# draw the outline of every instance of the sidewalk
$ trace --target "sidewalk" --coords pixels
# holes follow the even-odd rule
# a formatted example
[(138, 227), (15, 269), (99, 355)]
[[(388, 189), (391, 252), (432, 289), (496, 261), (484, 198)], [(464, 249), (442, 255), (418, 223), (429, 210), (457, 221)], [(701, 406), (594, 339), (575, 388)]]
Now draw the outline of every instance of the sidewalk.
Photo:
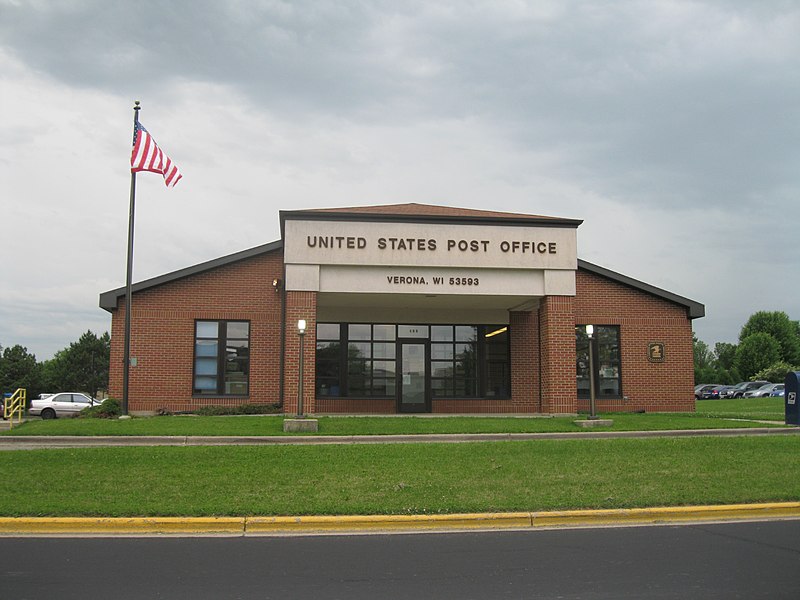
[(590, 431), (543, 433), (436, 434), (394, 435), (361, 435), (339, 436), (311, 435), (283, 436), (0, 436), (0, 450), (17, 450), (51, 448), (104, 447), (121, 446), (208, 446), (231, 445), (310, 445), (335, 444), (446, 443), (518, 441), (544, 439), (592, 439), (722, 436), (799, 435), (800, 427), (783, 428), (765, 427), (760, 428), (639, 431), (612, 432), (608, 431)]

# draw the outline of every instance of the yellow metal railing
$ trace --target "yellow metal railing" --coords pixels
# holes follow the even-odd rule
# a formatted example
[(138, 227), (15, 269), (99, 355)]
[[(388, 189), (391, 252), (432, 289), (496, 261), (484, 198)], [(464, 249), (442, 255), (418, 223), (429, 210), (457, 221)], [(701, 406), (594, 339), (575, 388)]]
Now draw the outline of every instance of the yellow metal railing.
[(22, 421), (25, 409), (27, 396), (26, 389), (20, 388), (9, 398), (5, 399), (4, 406), (3, 405), (4, 418), (9, 420), (10, 427), (13, 428), (15, 414), (19, 425)]

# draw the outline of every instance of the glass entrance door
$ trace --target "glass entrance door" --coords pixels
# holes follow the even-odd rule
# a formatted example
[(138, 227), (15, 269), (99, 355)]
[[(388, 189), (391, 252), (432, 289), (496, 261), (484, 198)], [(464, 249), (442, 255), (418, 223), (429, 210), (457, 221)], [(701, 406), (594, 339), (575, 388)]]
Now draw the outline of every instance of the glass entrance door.
[(400, 354), (401, 362), (400, 368), (401, 378), (399, 389), (399, 406), (400, 412), (425, 412), (429, 410), (428, 403), (427, 366), (428, 362), (427, 353), (427, 344), (416, 342), (400, 342), (401, 350)]

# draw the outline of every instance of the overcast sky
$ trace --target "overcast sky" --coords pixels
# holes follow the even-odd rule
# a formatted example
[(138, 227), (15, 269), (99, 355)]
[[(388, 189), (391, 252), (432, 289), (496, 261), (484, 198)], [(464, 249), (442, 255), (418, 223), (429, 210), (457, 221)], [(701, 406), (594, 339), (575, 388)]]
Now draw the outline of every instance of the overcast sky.
[(278, 210), (414, 202), (585, 219), (578, 231), (578, 257), (706, 304), (706, 317), (693, 322), (698, 337), (709, 343), (736, 340), (743, 322), (756, 310), (781, 310), (800, 320), (800, 3), (793, 1), (511, 1), (290, 1), (138, 0), (0, 0), (0, 346), (23, 345), (43, 361), (90, 329), (98, 334), (110, 329), (110, 315), (98, 307), (98, 294), (125, 285), (133, 100), (141, 100), (140, 119), (185, 175), (173, 190), (156, 174), (137, 176), (135, 282), (279, 239)]

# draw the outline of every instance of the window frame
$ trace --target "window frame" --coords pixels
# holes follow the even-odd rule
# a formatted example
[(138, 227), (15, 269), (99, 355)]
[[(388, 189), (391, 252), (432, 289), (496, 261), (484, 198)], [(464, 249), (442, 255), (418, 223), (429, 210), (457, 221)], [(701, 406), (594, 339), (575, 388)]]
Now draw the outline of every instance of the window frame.
[[(590, 388), (585, 390), (579, 387), (578, 382), (584, 377), (578, 377), (578, 370), (581, 365), (579, 351), (579, 335), (581, 331), (590, 349), (593, 349), (592, 358), (594, 372), (589, 375), (594, 378), (595, 400), (619, 400), (624, 397), (623, 386), (622, 341), (621, 325), (609, 324), (594, 325), (594, 337), (598, 338), (601, 329), (616, 330), (616, 358), (613, 362), (616, 367), (616, 377), (607, 379), (614, 379), (617, 383), (615, 393), (604, 393), (601, 384), (600, 372), (601, 368), (601, 350), (599, 340), (593, 344), (588, 344), (588, 337), (585, 332), (586, 324), (579, 324), (575, 326), (576, 336), (576, 391), (578, 400), (589, 400), (591, 393)], [(587, 363), (585, 370), (589, 368)]]
[[(449, 325), (437, 324), (430, 326), (431, 330), (429, 337), (430, 350), (428, 360), (430, 373), (428, 377), (430, 384), (432, 399), (474, 399), (481, 398), (481, 364), (479, 359), (481, 330), (481, 326), (475, 325)], [(471, 367), (472, 375), (459, 374), (459, 365), (466, 364), (458, 357), (463, 357), (468, 352), (470, 347), (473, 351)], [(450, 329), (449, 339), (439, 340), (434, 340), (432, 331), (434, 327), (442, 328), (446, 327)], [(458, 328), (471, 327), (475, 337), (471, 340), (459, 339)], [(435, 394), (436, 388), (434, 382), (446, 382), (445, 388), (453, 392), (439, 395)], [(448, 375), (444, 376), (434, 375), (436, 369), (444, 365), (450, 365), (451, 369)], [(444, 357), (435, 357), (435, 348), (444, 348), (449, 347), (450, 352)], [(470, 389), (471, 393), (457, 394), (460, 382), (464, 390)]]
[[(224, 319), (196, 318), (193, 323), (193, 341), (194, 339), (192, 370), (192, 397), (200, 399), (205, 398), (250, 398), (250, 370), (251, 356), (252, 324), (250, 320), (244, 319)], [(203, 340), (215, 340), (217, 345), (215, 358), (216, 374), (216, 388), (205, 392), (197, 386), (198, 368), (198, 358), (212, 358), (198, 355), (198, 342)], [(237, 357), (237, 361), (244, 364), (244, 383), (247, 390), (243, 393), (226, 393), (226, 386), (229, 382), (227, 368), (228, 358), (227, 353), (229, 340), (233, 342), (246, 342), (247, 358)], [(198, 323), (217, 323), (217, 337), (198, 336)], [(247, 338), (229, 335), (229, 324), (247, 324)], [(200, 376), (207, 375), (199, 372)]]
[[(345, 380), (341, 385), (343, 392), (342, 397), (346, 398), (391, 399), (396, 398), (398, 392), (397, 371), (398, 358), (397, 354), (398, 332), (396, 324), (382, 323), (340, 323), (340, 331), (342, 339), (341, 351), (343, 363), (343, 369), (340, 377)], [(351, 387), (351, 364), (356, 364), (357, 361), (364, 364), (365, 368), (363, 374), (363, 388), (367, 393), (356, 395), (350, 395)], [(375, 363), (394, 363), (394, 376), (375, 376)], [(350, 356), (350, 344), (361, 344), (369, 347), (369, 356), (355, 357)], [(375, 355), (375, 346), (390, 344), (394, 346), (394, 356), (390, 358)], [(350, 330), (352, 326), (369, 328), (369, 338), (350, 337)], [(393, 327), (392, 339), (386, 339), (375, 333), (377, 327), (383, 327), (388, 325)], [(384, 388), (375, 385), (377, 381), (387, 382), (393, 380), (393, 390), (391, 394), (374, 393)]]

